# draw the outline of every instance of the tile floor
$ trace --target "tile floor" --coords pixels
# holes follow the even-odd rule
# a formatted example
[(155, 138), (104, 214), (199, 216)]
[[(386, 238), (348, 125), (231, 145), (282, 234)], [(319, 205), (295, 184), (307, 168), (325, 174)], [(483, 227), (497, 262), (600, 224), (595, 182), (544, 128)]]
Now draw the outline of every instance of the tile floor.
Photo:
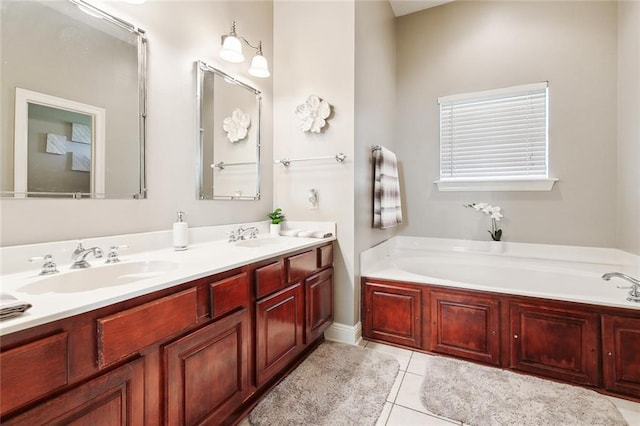
[[(400, 370), (377, 424), (379, 426), (409, 426), (413, 425), (434, 426), (442, 426), (461, 425), (461, 423), (456, 421), (447, 419), (428, 412), (422, 404), (419, 398), (419, 394), (424, 375), (426, 371), (424, 364), (425, 357), (430, 356), (421, 353), (373, 342), (363, 341), (362, 345), (367, 348), (384, 352), (393, 356), (397, 359), (400, 365)], [(640, 426), (640, 404), (617, 398), (609, 397), (617, 407), (630, 426)]]
[[(457, 425), (462, 426), (461, 422), (444, 418), (428, 412), (422, 404), (419, 398), (419, 394), (426, 368), (424, 362), (427, 355), (422, 353), (374, 342), (363, 341), (361, 345), (366, 348), (383, 352), (394, 356), (400, 364), (400, 371), (390, 392), (380, 417), (377, 422), (376, 426), (448, 426)], [(640, 404), (617, 398), (609, 397), (617, 407), (630, 426), (640, 426)], [(250, 426), (248, 420), (244, 419), (239, 426)]]

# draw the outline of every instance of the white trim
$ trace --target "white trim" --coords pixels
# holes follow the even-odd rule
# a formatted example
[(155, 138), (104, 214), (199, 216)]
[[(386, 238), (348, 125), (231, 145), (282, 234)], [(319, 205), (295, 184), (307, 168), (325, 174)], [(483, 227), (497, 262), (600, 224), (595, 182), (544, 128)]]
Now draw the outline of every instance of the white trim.
[(105, 193), (105, 150), (106, 128), (106, 109), (41, 93), (16, 87), (15, 104), (14, 166), (14, 193), (16, 198), (25, 198), (27, 193), (28, 143), (28, 104), (32, 103), (66, 110), (92, 116), (93, 138), (95, 142), (92, 146), (91, 192), (94, 197)]
[(362, 327), (360, 322), (353, 326), (334, 322), (325, 332), (325, 339), (327, 340), (354, 345), (359, 345), (362, 340)]
[(520, 91), (522, 92), (540, 90), (548, 87), (548, 82), (540, 82), (536, 83), (533, 83), (496, 89), (465, 93), (438, 97), (438, 104), (444, 104), (461, 100), (483, 98), (487, 97), (500, 96), (513, 93), (515, 91)]
[(438, 186), (438, 190), (443, 192), (456, 191), (550, 191), (553, 187), (554, 183), (559, 180), (556, 178), (545, 178), (541, 179), (529, 179), (507, 180), (469, 180), (433, 181)]

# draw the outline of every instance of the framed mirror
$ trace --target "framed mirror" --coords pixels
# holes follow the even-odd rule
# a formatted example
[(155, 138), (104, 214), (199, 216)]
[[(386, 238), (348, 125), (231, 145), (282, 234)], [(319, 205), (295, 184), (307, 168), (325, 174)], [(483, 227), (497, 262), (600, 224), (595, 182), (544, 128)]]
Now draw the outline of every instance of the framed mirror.
[(2, 0), (0, 19), (1, 51), (0, 90), (1, 113), (0, 124), (0, 189), (3, 197), (20, 198), (48, 197), (61, 198), (145, 198), (146, 37), (144, 31), (82, 0)]
[(199, 107), (198, 116), (199, 145), (197, 190), (198, 198), (204, 200), (260, 200), (260, 120), (261, 92), (256, 89), (201, 61), (197, 61), (197, 98)]

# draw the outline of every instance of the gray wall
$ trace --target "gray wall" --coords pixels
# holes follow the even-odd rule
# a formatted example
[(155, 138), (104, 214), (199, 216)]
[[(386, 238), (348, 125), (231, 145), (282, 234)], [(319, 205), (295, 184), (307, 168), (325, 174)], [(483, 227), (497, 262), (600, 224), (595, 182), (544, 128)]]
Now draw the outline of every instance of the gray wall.
[(355, 5), (355, 95), (354, 188), (355, 194), (355, 264), (356, 300), (360, 300), (359, 293), (360, 270), (359, 253), (396, 234), (401, 226), (384, 230), (372, 229), (372, 183), (373, 179), (371, 153), (371, 146), (382, 145), (394, 151), (398, 141), (394, 130), (396, 99), (395, 19), (388, 1), (357, 1)]
[[(508, 241), (614, 247), (616, 243), (616, 207), (617, 61), (617, 2), (466, 2), (458, 1), (397, 19), (397, 112), (398, 151), (403, 161), (409, 225), (402, 231), (405, 235), (487, 240), (488, 218), (464, 207), (463, 203), (486, 202), (503, 207), (503, 239)], [(551, 192), (439, 192), (433, 183), (438, 177), (438, 96), (509, 86), (539, 81), (549, 81), (550, 175), (560, 179)]]
[(635, 1), (625, 1), (619, 3), (618, 97), (618, 209), (618, 247), (633, 253), (640, 255), (640, 74), (640, 2)]
[[(242, 64), (229, 64), (219, 59), (220, 36), (229, 31), (232, 20), (236, 20), (238, 33), (253, 42), (262, 39), (264, 55), (271, 64), (273, 52), (272, 29), (272, 2), (266, 1), (169, 1), (153, 1), (140, 5), (130, 5), (120, 2), (105, 3), (111, 12), (146, 30), (148, 37), (148, 75), (147, 166), (148, 200), (1, 200), (0, 241), (1, 246), (170, 229), (176, 210), (186, 211), (190, 227), (263, 220), (272, 206), (272, 153), (272, 79), (253, 79), (247, 72), (250, 58)], [(262, 199), (258, 201), (196, 201), (196, 175), (197, 151), (195, 62), (198, 58), (244, 81), (251, 81), (263, 93), (262, 164)]]

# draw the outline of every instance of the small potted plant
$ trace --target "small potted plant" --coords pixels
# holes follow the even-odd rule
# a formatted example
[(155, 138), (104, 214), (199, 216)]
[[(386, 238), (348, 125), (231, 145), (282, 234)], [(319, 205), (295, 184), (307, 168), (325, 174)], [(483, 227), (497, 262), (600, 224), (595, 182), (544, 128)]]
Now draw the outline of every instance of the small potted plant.
[(267, 214), (271, 221), (270, 228), (270, 234), (273, 236), (279, 236), (281, 228), (281, 223), (286, 219), (280, 208), (276, 208), (274, 211)]

